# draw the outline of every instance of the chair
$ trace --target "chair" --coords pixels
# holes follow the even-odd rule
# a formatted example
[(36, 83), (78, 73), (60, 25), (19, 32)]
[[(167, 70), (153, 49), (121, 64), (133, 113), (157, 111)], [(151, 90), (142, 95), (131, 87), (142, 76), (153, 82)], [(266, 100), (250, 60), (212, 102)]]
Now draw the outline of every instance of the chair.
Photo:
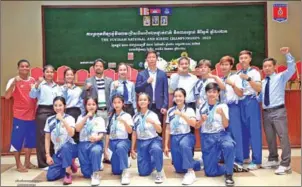
[(135, 82), (136, 82), (136, 79), (138, 74), (138, 70), (132, 68), (131, 73), (130, 81)]
[(114, 77), (113, 81), (114, 80), (118, 80), (119, 78), (119, 76), (117, 72), (115, 72)]
[(251, 66), (251, 68), (253, 68), (257, 70), (259, 72), (261, 72), (260, 68), (256, 66)]
[(216, 63), (215, 67), (216, 71), (216, 76), (217, 74), (220, 78), (224, 77), (224, 76), (221, 70), (220, 63), (218, 63), (220, 62)]
[(64, 76), (64, 74), (65, 70), (69, 68), (69, 67), (64, 65), (57, 68), (57, 81), (59, 84), (63, 84), (65, 79)]
[(31, 68), (30, 73), (31, 77), (33, 77), (36, 81), (40, 78), (38, 77), (43, 77), (43, 69), (39, 67), (34, 67), (36, 68)]
[(283, 65), (277, 65), (276, 68), (276, 72), (279, 73), (285, 71), (287, 68), (287, 66)]
[(54, 71), (53, 80), (54, 82), (58, 83), (57, 78), (58, 76), (57, 71)]
[(132, 70), (133, 68), (131, 66), (127, 65), (127, 73), (128, 71), (127, 75), (127, 79), (130, 80), (132, 75)]
[(115, 79), (115, 71), (112, 69), (108, 69), (104, 70), (104, 76), (112, 78), (114, 81)]
[(213, 69), (211, 72), (212, 75), (217, 75), (216, 70), (217, 69)]
[(236, 66), (236, 70), (239, 71), (243, 68), (242, 67), (241, 63), (237, 63)]
[(75, 83), (80, 84), (80, 85), (84, 84), (87, 78), (89, 78), (89, 73), (88, 71), (84, 69), (79, 69), (81, 70), (77, 70), (75, 74)]
[(90, 77), (95, 76), (95, 71), (93, 66), (92, 65), (89, 69), (89, 73)]
[(266, 77), (266, 73), (265, 75), (264, 70), (260, 70), (261, 74), (261, 79), (264, 79)]

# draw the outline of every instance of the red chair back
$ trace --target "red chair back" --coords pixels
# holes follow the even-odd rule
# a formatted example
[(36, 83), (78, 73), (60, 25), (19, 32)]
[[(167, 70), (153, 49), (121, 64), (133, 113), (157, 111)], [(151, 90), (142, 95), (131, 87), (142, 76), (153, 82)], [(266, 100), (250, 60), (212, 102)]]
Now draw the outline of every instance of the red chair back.
[(241, 63), (237, 63), (236, 66), (236, 70), (239, 71), (243, 68), (242, 67)]
[(115, 80), (115, 71), (112, 69), (108, 69), (104, 70), (104, 76), (109, 77), (114, 80)]
[(224, 76), (221, 70), (220, 63), (218, 63), (215, 65), (216, 75), (219, 76), (221, 78)]
[(81, 70), (77, 70), (75, 74), (75, 82), (79, 84), (84, 84), (87, 78), (88, 80), (89, 76), (89, 72), (88, 71), (84, 69), (79, 69)]
[(59, 84), (63, 84), (64, 82), (64, 74), (65, 70), (69, 68), (69, 67), (64, 65), (57, 68), (57, 81)]
[(40, 78), (38, 77), (43, 77), (43, 69), (39, 67), (33, 67), (35, 68), (31, 68), (30, 73), (31, 77), (33, 77), (36, 81)]
[(136, 79), (138, 74), (138, 70), (132, 68), (131, 73), (130, 81), (135, 82), (136, 82)]
[(58, 78), (58, 74), (57, 71), (54, 71), (53, 80), (54, 82), (58, 83), (57, 78)]

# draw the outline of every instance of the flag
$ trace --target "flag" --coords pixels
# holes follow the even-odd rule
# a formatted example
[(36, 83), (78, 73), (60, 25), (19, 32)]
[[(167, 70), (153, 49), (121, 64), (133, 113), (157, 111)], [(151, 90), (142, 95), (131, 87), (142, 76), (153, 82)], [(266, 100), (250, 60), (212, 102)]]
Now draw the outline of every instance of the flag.
[(139, 10), (139, 14), (142, 15), (149, 15), (149, 8), (140, 8)]
[(161, 8), (161, 14), (164, 15), (172, 15), (172, 8), (164, 7), (166, 8)]
[(160, 15), (161, 13), (161, 8), (150, 8), (150, 15)]
[(279, 22), (279, 23), (287, 21), (288, 17), (288, 4), (284, 4), (278, 3), (277, 4), (273, 4), (273, 20)]

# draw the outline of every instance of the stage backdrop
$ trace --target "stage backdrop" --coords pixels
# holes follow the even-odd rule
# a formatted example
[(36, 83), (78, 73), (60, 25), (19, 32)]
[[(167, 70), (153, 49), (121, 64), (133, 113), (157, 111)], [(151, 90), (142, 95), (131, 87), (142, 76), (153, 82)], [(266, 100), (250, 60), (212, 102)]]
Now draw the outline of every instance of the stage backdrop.
[(163, 6), (141, 6), (135, 5), (118, 7), (120, 6), (42, 6), (42, 17), (44, 64), (52, 64), (57, 68), (58, 66), (65, 65), (75, 69), (88, 69), (96, 58), (100, 57), (109, 62), (124, 62), (133, 64), (134, 68), (141, 70), (146, 48), (153, 48), (159, 52), (161, 57), (167, 61), (180, 57), (182, 52), (187, 52), (188, 56), (194, 60), (198, 61), (203, 58), (210, 59), (215, 65), (222, 56), (228, 54), (237, 57), (239, 52), (243, 49), (247, 49), (253, 51), (253, 64), (259, 66), (267, 54), (266, 23), (266, 3), (252, 3), (228, 4), (179, 5)]

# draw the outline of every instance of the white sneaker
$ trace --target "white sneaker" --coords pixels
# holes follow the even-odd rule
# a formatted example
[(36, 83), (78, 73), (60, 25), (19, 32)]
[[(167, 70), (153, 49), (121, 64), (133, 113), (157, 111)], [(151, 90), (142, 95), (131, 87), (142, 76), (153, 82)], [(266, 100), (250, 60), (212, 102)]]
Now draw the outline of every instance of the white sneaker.
[(196, 180), (196, 176), (194, 171), (188, 171), (185, 175), (182, 182), (183, 185), (189, 185), (193, 184)]
[(99, 172), (94, 172), (91, 177), (91, 186), (98, 186), (100, 183), (100, 176)]
[(128, 157), (128, 168), (132, 167), (131, 166), (131, 157)]
[(203, 160), (204, 159), (199, 160), (200, 164), (200, 169), (203, 170), (204, 169), (204, 165)]
[(122, 174), (121, 180), (121, 184), (124, 185), (129, 185), (130, 183), (130, 175), (128, 171), (126, 170), (124, 170)]
[(44, 167), (46, 168), (42, 168), (42, 170), (47, 171), (48, 171), (49, 167)]
[(155, 179), (155, 183), (158, 184), (163, 182), (163, 177), (162, 172), (156, 172)]
[(290, 174), (292, 171), (290, 166), (287, 167), (283, 166), (280, 165), (276, 171), (275, 169), (275, 174), (278, 175)]
[(76, 158), (75, 160), (75, 164), (78, 165), (76, 166), (80, 168), (80, 163), (78, 158)]
[(247, 169), (251, 170), (255, 170), (259, 169), (259, 166), (255, 164), (252, 162), (247, 166)]
[(277, 161), (268, 161), (264, 163), (260, 166), (263, 168), (270, 169), (270, 168), (274, 168), (280, 165), (279, 164)]

